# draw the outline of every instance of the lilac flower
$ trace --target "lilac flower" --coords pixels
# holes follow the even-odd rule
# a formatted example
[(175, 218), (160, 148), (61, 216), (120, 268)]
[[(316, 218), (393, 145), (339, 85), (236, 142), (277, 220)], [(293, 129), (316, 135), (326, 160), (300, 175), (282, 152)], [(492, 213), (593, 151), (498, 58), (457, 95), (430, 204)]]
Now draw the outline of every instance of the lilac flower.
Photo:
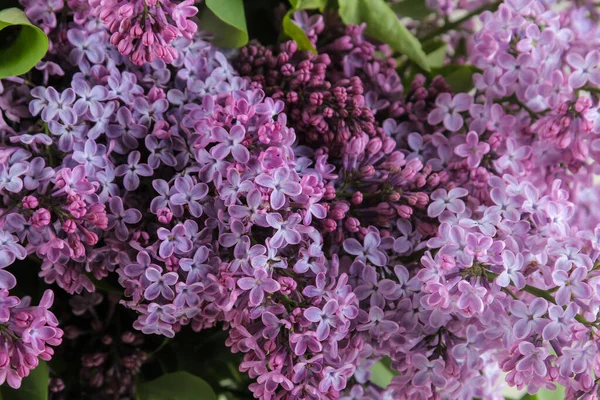
[(227, 180), (223, 182), (223, 183), (219, 189), (220, 197), (225, 201), (227, 206), (231, 206), (235, 204), (237, 198), (240, 193), (248, 192), (254, 188), (253, 184), (250, 180), (246, 179), (242, 181), (241, 175), (238, 170), (234, 169), (227, 170)]
[(370, 266), (363, 266), (361, 276), (362, 280), (362, 284), (356, 287), (354, 291), (359, 300), (364, 300), (370, 298), (370, 303), (372, 307), (384, 308), (387, 300), (396, 300), (401, 296), (400, 287), (395, 282), (389, 279), (382, 279), (380, 280), (375, 269)]
[(110, 199), (109, 205), (111, 212), (108, 216), (109, 224), (107, 229), (115, 229), (115, 231), (117, 238), (124, 241), (129, 237), (129, 231), (126, 224), (132, 225), (138, 223), (142, 217), (142, 213), (136, 209), (130, 208), (126, 210), (124, 208), (122, 199), (119, 197), (114, 197)]
[[(50, 133), (55, 136), (59, 136), (58, 147), (60, 151), (67, 152), (71, 152), (73, 149), (73, 145), (75, 141), (83, 141), (84, 139), (86, 127), (82, 125), (76, 125), (62, 124), (57, 121), (53, 120), (48, 125)], [(92, 138), (92, 136), (88, 133), (88, 137)]]
[(97, 145), (93, 139), (89, 139), (84, 143), (83, 149), (74, 151), (72, 158), (80, 164), (84, 165), (86, 171), (89, 175), (93, 175), (97, 169), (105, 168), (107, 165), (106, 154), (105, 156), (106, 150), (104, 145)]
[(555, 34), (552, 30), (546, 29), (542, 32), (537, 24), (531, 22), (525, 30), (525, 37), (518, 42), (516, 48), (521, 52), (532, 52), (535, 58), (541, 54), (543, 50), (554, 45)]
[(106, 128), (106, 134), (108, 138), (114, 139), (118, 139), (122, 146), (117, 146), (116, 150), (121, 154), (125, 154), (128, 149), (133, 149), (137, 148), (139, 139), (143, 139), (147, 134), (147, 127), (136, 122), (129, 108), (125, 107), (120, 107), (116, 113), (116, 120), (117, 124), (109, 124)]
[(96, 123), (87, 133), (88, 138), (96, 139), (106, 132), (109, 125), (113, 120), (115, 111), (117, 106), (117, 102), (109, 102), (100, 107), (90, 108), (91, 120)]
[(293, 178), (293, 174), (287, 169), (282, 167), (275, 170), (272, 176), (265, 173), (263, 173), (256, 177), (255, 182), (264, 187), (272, 189), (270, 199), (271, 207), (275, 210), (279, 210), (285, 205), (286, 195), (292, 197), (301, 194), (302, 188), (300, 184), (291, 180)]
[(364, 241), (362, 245), (354, 238), (349, 238), (344, 241), (343, 246), (345, 251), (349, 254), (356, 256), (356, 259), (364, 262), (368, 260), (376, 266), (384, 266), (387, 261), (387, 257), (385, 253), (378, 249), (381, 242), (381, 240), (378, 233), (374, 232), (370, 232), (365, 235)]
[(428, 385), (432, 383), (439, 388), (443, 388), (446, 384), (446, 380), (444, 377), (444, 363), (441, 359), (437, 359), (430, 361), (424, 356), (421, 354), (415, 354), (412, 358), (411, 364), (419, 371), (413, 376), (412, 382), (416, 387)]
[(7, 164), (0, 164), (0, 190), (6, 190), (13, 193), (17, 193), (21, 191), (23, 187), (23, 182), (21, 177), (28, 172), (29, 166), (25, 163), (21, 163), (19, 162), (9, 167)]
[(36, 318), (27, 329), (23, 330), (22, 338), (23, 342), (31, 345), (31, 347), (39, 353), (43, 352), (46, 347), (46, 343), (55, 337), (61, 331), (55, 328), (46, 325), (46, 320), (43, 318)]
[(369, 318), (368, 323), (356, 326), (358, 331), (368, 331), (370, 336), (378, 340), (384, 340), (390, 337), (394, 333), (398, 331), (399, 327), (397, 323), (393, 321), (385, 319), (385, 314), (379, 307), (373, 306), (369, 311)]
[(152, 283), (144, 290), (144, 297), (148, 300), (152, 301), (161, 296), (167, 300), (173, 300), (174, 296), (174, 293), (170, 286), (172, 286), (176, 284), (178, 280), (178, 275), (174, 272), (170, 272), (163, 275), (160, 271), (154, 268), (148, 268), (145, 272), (145, 277)]
[(164, 228), (158, 228), (157, 233), (158, 238), (162, 241), (159, 248), (159, 253), (160, 257), (165, 258), (170, 257), (173, 253), (181, 254), (185, 254), (192, 249), (192, 243), (189, 238), (185, 236), (185, 226), (182, 224), (178, 224), (170, 231)]
[(481, 219), (475, 220), (469, 218), (465, 218), (461, 219), (459, 223), (461, 227), (470, 228), (476, 228), (482, 233), (487, 236), (491, 237), (495, 236), (497, 231), (496, 226), (498, 226), (501, 220), (500, 212), (498, 210), (491, 208), (487, 208), (484, 213)]
[(283, 327), (290, 330), (291, 325), (288, 321), (284, 319), (280, 319), (272, 313), (267, 311), (261, 315), (261, 320), (265, 326), (262, 332), (262, 334), (265, 338), (274, 339), (278, 336), (281, 329)]
[(316, 332), (317, 334), (316, 339), (322, 342), (330, 336), (331, 327), (336, 328), (339, 318), (336, 316), (339, 306), (338, 302), (334, 299), (331, 299), (324, 305), (322, 310), (316, 307), (310, 307), (304, 311), (304, 316), (309, 322), (318, 323)]
[(523, 256), (520, 252), (516, 256), (511, 250), (503, 250), (502, 255), (503, 263), (504, 267), (504, 271), (497, 277), (495, 281), (499, 286), (504, 287), (510, 286), (511, 280), (517, 289), (522, 289), (525, 285), (525, 276), (520, 272), (524, 265), (524, 260)]
[(300, 243), (302, 236), (296, 227), (301, 220), (301, 216), (295, 213), (288, 216), (286, 220), (278, 213), (269, 213), (266, 217), (267, 223), (276, 230), (275, 234), (271, 237), (270, 245), (275, 248), (279, 248), (289, 244), (293, 245)]
[(516, 58), (508, 54), (501, 54), (498, 58), (498, 65), (503, 68), (504, 72), (499, 80), (500, 85), (509, 86), (513, 85), (518, 81), (520, 84), (525, 85), (532, 84), (535, 80), (535, 76), (534, 67), (535, 61), (530, 54), (523, 53), (518, 55)]
[(148, 126), (152, 120), (159, 120), (163, 119), (163, 114), (168, 108), (169, 104), (166, 99), (158, 99), (155, 101), (149, 101), (144, 97), (136, 97), (133, 104), (135, 115), (140, 124)]
[(521, 173), (524, 169), (523, 165), (523, 161), (529, 158), (532, 150), (530, 146), (518, 146), (516, 142), (513, 138), (508, 138), (506, 142), (506, 150), (505, 154), (495, 161), (495, 165), (501, 170), (505, 170), (510, 168), (517, 173)]
[(299, 356), (301, 356), (305, 354), (307, 350), (309, 350), (314, 353), (318, 353), (322, 351), (322, 346), (320, 342), (316, 337), (316, 332), (309, 331), (301, 334), (295, 333), (291, 334), (290, 339), (294, 353)]
[(57, 117), (65, 124), (74, 124), (77, 120), (77, 115), (75, 111), (72, 107), (76, 97), (76, 95), (72, 88), (65, 89), (60, 95), (53, 87), (48, 87), (46, 90), (45, 97), (48, 103), (41, 113), (41, 117), (45, 122), (49, 122)]
[(19, 298), (15, 296), (9, 296), (9, 293), (7, 289), (0, 289), (0, 322), (5, 323), (9, 321), (11, 313), (10, 309), (11, 309), (18, 305), (20, 302)]
[(0, 268), (4, 268), (10, 265), (14, 262), (16, 258), (23, 260), (27, 256), (27, 252), (24, 247), (20, 246), (18, 239), (13, 235), (9, 233), (4, 230), (0, 229)]
[(245, 129), (241, 125), (236, 125), (231, 128), (229, 133), (221, 127), (216, 127), (212, 130), (212, 134), (215, 140), (219, 143), (214, 146), (213, 153), (214, 157), (222, 159), (231, 153), (235, 160), (243, 164), (248, 162), (250, 156), (247, 148), (242, 143), (246, 134)]
[(524, 356), (516, 365), (516, 370), (522, 372), (532, 372), (541, 377), (546, 375), (547, 369), (544, 361), (549, 355), (548, 350), (544, 347), (537, 347), (533, 344), (529, 342), (521, 342), (519, 345), (519, 352)]
[(583, 281), (587, 276), (588, 272), (586, 266), (579, 266), (572, 271), (570, 275), (566, 270), (555, 270), (552, 274), (553, 281), (559, 288), (555, 295), (555, 298), (558, 305), (563, 306), (567, 305), (571, 301), (571, 297), (574, 296), (579, 299), (588, 299), (592, 296), (593, 292), (589, 285)]
[(468, 191), (463, 188), (455, 188), (448, 192), (444, 189), (437, 189), (430, 196), (433, 201), (429, 206), (427, 210), (428, 216), (432, 218), (436, 218), (446, 209), (456, 214), (464, 213), (465, 207), (465, 203), (460, 198), (468, 195)]
[(479, 234), (469, 233), (466, 238), (467, 246), (465, 250), (466, 253), (475, 257), (480, 260), (487, 258), (487, 254), (493, 243), (493, 239), (489, 237)]
[(495, 206), (490, 207), (494, 210), (500, 212), (505, 219), (509, 221), (515, 222), (519, 220), (520, 214), (518, 204), (512, 196), (508, 196), (505, 190), (503, 190), (500, 188), (493, 188), (490, 193), (490, 198), (495, 204)]
[(247, 205), (231, 205), (228, 209), (229, 213), (233, 218), (240, 219), (248, 218), (250, 222), (255, 223), (261, 226), (268, 226), (265, 213), (261, 213), (263, 204), (262, 197), (260, 191), (256, 189), (251, 189), (246, 196), (246, 201)]
[(342, 391), (346, 386), (346, 382), (347, 378), (351, 377), (353, 373), (353, 368), (350, 366), (345, 366), (338, 369), (328, 366), (323, 369), (323, 378), (319, 384), (319, 389), (322, 393), (326, 393), (332, 388), (337, 391)]
[(219, 238), (219, 242), (222, 246), (226, 248), (235, 246), (243, 242), (248, 242), (248, 238), (246, 235), (246, 229), (243, 223), (238, 220), (231, 221), (230, 230), (232, 232), (222, 234)]
[(73, 107), (78, 116), (83, 116), (89, 108), (94, 115), (101, 115), (103, 106), (101, 102), (106, 100), (108, 96), (108, 90), (103, 86), (98, 85), (91, 88), (87, 82), (82, 80), (74, 80), (72, 84), (73, 90), (80, 97), (75, 103)]
[(139, 176), (147, 177), (153, 175), (153, 169), (147, 164), (139, 163), (141, 156), (138, 151), (134, 151), (128, 154), (127, 164), (118, 165), (114, 172), (118, 176), (124, 176), (123, 183), (125, 187), (128, 191), (134, 191), (139, 187), (140, 181)]
[(513, 326), (513, 330), (514, 336), (518, 339), (524, 339), (532, 333), (540, 333), (548, 321), (543, 318), (548, 308), (548, 303), (543, 298), (536, 298), (528, 306), (521, 301), (517, 300), (510, 303), (510, 310), (512, 314), (517, 320)]
[(175, 181), (174, 187), (179, 192), (170, 196), (170, 202), (173, 204), (182, 206), (187, 205), (192, 216), (198, 218), (202, 215), (203, 209), (199, 201), (205, 198), (209, 190), (207, 185), (203, 183), (197, 183), (195, 184), (190, 176), (187, 175), (183, 177), (178, 177)]
[(490, 147), (488, 143), (479, 142), (479, 137), (477, 133), (471, 130), (466, 137), (466, 143), (458, 146), (454, 149), (455, 154), (461, 157), (467, 158), (467, 163), (470, 168), (476, 168), (480, 164), (482, 157), (490, 151)]
[(576, 374), (581, 374), (589, 370), (592, 366), (597, 353), (597, 343), (592, 340), (588, 340), (582, 345), (570, 348), (566, 347), (564, 349), (564, 356), (569, 358), (569, 373), (561, 366), (560, 372), (564, 376), (569, 376), (571, 371)]
[(209, 250), (204, 246), (200, 246), (194, 254), (193, 259), (186, 258), (182, 258), (179, 262), (180, 268), (187, 273), (186, 283), (190, 285), (196, 282), (200, 282), (201, 279), (206, 277), (207, 273), (211, 270), (211, 266), (205, 262), (207, 261), (209, 254)]
[(156, 264), (152, 263), (152, 260), (149, 254), (145, 251), (140, 251), (136, 257), (136, 262), (127, 265), (124, 269), (125, 275), (131, 278), (136, 279), (145, 274), (145, 272), (148, 268), (152, 268), (160, 270), (160, 267)]
[(474, 325), (469, 325), (466, 330), (466, 342), (458, 344), (452, 348), (452, 355), (458, 360), (464, 360), (469, 369), (476, 369), (480, 363), (480, 345), (479, 347), (480, 335)]
[(437, 98), (435, 102), (437, 107), (428, 116), (427, 122), (432, 125), (437, 125), (443, 121), (445, 128), (452, 132), (456, 132), (463, 126), (464, 120), (460, 113), (463, 112), (468, 111), (474, 99), (468, 94), (460, 93), (453, 97), (448, 93), (442, 93)]
[(595, 85), (600, 84), (600, 52), (594, 50), (586, 54), (585, 59), (580, 54), (573, 52), (567, 53), (566, 60), (573, 69), (573, 71), (569, 77), (569, 85), (574, 88), (579, 88), (584, 86), (589, 81)]
[(253, 278), (248, 277), (240, 278), (237, 282), (238, 286), (243, 290), (246, 291), (250, 290), (249, 300), (249, 304), (251, 307), (259, 305), (263, 302), (265, 293), (275, 293), (281, 288), (278, 282), (268, 276), (267, 272), (263, 269), (256, 269)]
[(550, 322), (543, 328), (542, 335), (545, 340), (550, 341), (562, 335), (569, 335), (569, 327), (572, 323), (574, 317), (577, 313), (577, 307), (574, 303), (570, 303), (564, 311), (562, 307), (556, 305), (550, 305), (548, 312)]
[(200, 283), (194, 283), (190, 284), (182, 282), (178, 282), (176, 285), (176, 290), (177, 294), (174, 300), (173, 304), (178, 308), (184, 308), (186, 305), (191, 308), (195, 308), (199, 305), (201, 300), (199, 294), (204, 290), (204, 286)]
[(484, 310), (484, 304), (483, 299), (486, 293), (486, 289), (482, 287), (474, 286), (465, 281), (460, 281), (458, 284), (458, 290), (462, 293), (457, 303), (457, 306), (465, 316), (470, 316), (482, 313)]
[(67, 37), (73, 48), (69, 55), (69, 60), (74, 64), (79, 64), (85, 56), (92, 64), (99, 64), (104, 60), (105, 56), (102, 50), (102, 42), (100, 33), (95, 33), (89, 34), (79, 29), (69, 29), (67, 32)]

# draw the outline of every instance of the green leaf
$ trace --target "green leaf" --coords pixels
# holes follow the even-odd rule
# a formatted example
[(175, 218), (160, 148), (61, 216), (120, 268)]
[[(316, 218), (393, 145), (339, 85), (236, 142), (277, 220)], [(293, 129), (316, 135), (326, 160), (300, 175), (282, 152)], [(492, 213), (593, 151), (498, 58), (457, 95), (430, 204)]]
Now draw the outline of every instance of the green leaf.
[(539, 400), (538, 396), (536, 395), (525, 394), (520, 400)]
[(370, 381), (381, 388), (385, 389), (391, 382), (394, 376), (398, 375), (397, 371), (392, 370), (390, 366), (391, 360), (386, 357), (381, 360), (377, 362), (372, 366), (371, 371), (371, 376)]
[(426, 5), (426, 0), (405, 0), (400, 2), (391, 4), (390, 6), (393, 11), (400, 17), (407, 17), (416, 20), (421, 20), (432, 14), (433, 10), (429, 9)]
[(184, 371), (180, 371), (173, 373), (164, 375), (153, 381), (138, 384), (137, 389), (137, 400), (216, 400), (217, 397), (210, 385), (202, 379)]
[(48, 400), (48, 394), (49, 374), (47, 365), (45, 361), (40, 360), (39, 365), (31, 371), (29, 375), (22, 380), (22, 383), (20, 388), (16, 390), (9, 387), (5, 384), (0, 387), (1, 400)]
[(311, 43), (306, 34), (302, 29), (291, 20), (291, 17), (294, 11), (295, 10), (289, 10), (285, 15), (282, 22), (283, 32), (290, 38), (295, 41), (297, 45), (299, 50), (309, 50), (316, 54), (316, 50), (313, 44)]
[(428, 64), (433, 68), (437, 68), (442, 67), (445, 61), (447, 53), (447, 44), (442, 42), (436, 42), (435, 46), (431, 46), (431, 50), (424, 48), (427, 54)]
[(426, 71), (430, 71), (426, 54), (423, 50), (419, 41), (408, 30), (400, 21), (396, 15), (384, 0), (338, 0), (339, 6), (339, 14), (344, 23), (348, 25), (353, 24), (357, 25), (363, 22), (367, 24), (366, 34), (388, 45), (406, 56)]
[(472, 75), (477, 72), (481, 71), (477, 68), (470, 65), (449, 65), (439, 68), (433, 68), (431, 72), (431, 76), (442, 75), (455, 92), (469, 92), (474, 86)]
[(0, 79), (5, 77), (21, 75), (27, 72), (37, 64), (44, 56), (48, 49), (48, 38), (42, 30), (30, 23), (23, 11), (17, 8), (9, 8), (0, 11)]
[(322, 12), (327, 4), (327, 0), (290, 0), (290, 4), (292, 5), (293, 9), (298, 10), (317, 9)]
[(537, 399), (540, 400), (560, 400), (565, 399), (565, 388), (561, 385), (557, 385), (557, 390), (540, 389), (538, 393), (537, 394)]
[(205, 0), (206, 6), (200, 10), (199, 19), (201, 28), (214, 34), (213, 43), (217, 46), (227, 48), (238, 48), (243, 46), (248, 43), (248, 34), (245, 15), (243, 0)]

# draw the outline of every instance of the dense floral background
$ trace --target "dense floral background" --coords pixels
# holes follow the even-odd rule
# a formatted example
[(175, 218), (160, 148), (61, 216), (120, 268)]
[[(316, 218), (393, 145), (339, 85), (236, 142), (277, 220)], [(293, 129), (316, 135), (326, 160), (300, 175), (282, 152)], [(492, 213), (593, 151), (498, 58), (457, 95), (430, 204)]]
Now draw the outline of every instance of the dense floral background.
[(0, 12), (0, 399), (182, 400), (309, 399), (367, 400), (426, 399), (598, 399), (600, 379), (600, 211), (598, 182), (600, 151), (600, 5), (592, 0), (203, 0), (19, 0)]

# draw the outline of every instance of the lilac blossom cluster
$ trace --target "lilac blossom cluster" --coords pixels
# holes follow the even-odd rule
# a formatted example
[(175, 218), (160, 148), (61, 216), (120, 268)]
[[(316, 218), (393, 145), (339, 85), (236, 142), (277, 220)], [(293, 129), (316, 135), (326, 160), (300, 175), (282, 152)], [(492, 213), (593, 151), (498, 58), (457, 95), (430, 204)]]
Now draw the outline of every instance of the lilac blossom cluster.
[[(593, 49), (597, 13), (592, 1), (575, 2), (553, 12), (550, 1), (510, 0), (481, 15), (483, 25), (471, 43), (467, 60), (479, 68), (472, 93), (453, 93), (443, 78), (418, 75), (404, 85), (391, 49), (364, 36), (366, 26), (344, 26), (339, 20), (301, 11), (293, 17), (317, 49), (316, 53), (301, 51), (293, 40), (271, 47), (255, 43), (241, 49), (231, 62), (196, 32), (193, 2), (85, 0), (56, 1), (22, 0), (27, 16), (50, 36), (50, 52), (31, 75), (3, 80), (0, 86), (0, 298), (1, 381), (17, 388), (39, 359), (49, 360), (64, 334), (50, 310), (53, 292), (47, 291), (37, 307), (9, 293), (18, 284), (12, 272), (25, 257), (40, 263), (39, 277), (72, 295), (72, 314), (93, 316), (92, 330), (102, 331), (95, 309), (102, 299), (94, 291), (103, 279), (116, 276), (124, 292), (120, 305), (136, 312), (135, 330), (173, 338), (187, 325), (197, 332), (217, 325), (228, 331), (227, 346), (244, 356), (239, 368), (254, 380), (249, 389), (260, 399), (446, 399), (497, 398), (504, 371), (507, 384), (530, 391), (564, 385), (570, 398), (595, 399), (598, 393), (600, 284), (600, 240), (593, 177), (600, 152), (599, 53)], [(134, 396), (133, 378), (145, 360), (140, 333), (102, 336), (103, 346), (120, 345), (127, 361), (113, 360), (108, 350), (84, 355), (81, 375), (89, 390), (104, 387), (109, 395)], [(399, 373), (385, 391), (369, 383), (370, 367), (385, 356)], [(428, 5), (449, 14), (455, 6), (470, 10), (483, 2), (429, 1)], [(66, 321), (65, 336), (70, 344), (80, 333)], [(64, 383), (55, 377), (50, 384), (58, 399)]]
[(409, 299), (420, 306), (415, 320), (402, 338), (403, 347), (392, 341), (381, 348), (392, 360), (392, 366), (401, 372), (389, 388), (394, 398), (485, 397), (484, 388), (495, 383), (495, 364), (505, 371), (507, 383), (535, 394), (539, 388), (555, 389), (557, 384), (565, 385), (567, 398), (596, 398), (598, 391), (598, 307), (600, 295), (598, 264), (598, 224), (594, 182), (596, 154), (593, 143), (597, 134), (596, 53), (588, 38), (597, 28), (590, 18), (598, 13), (590, 2), (572, 3), (556, 12), (543, 1), (505, 1), (497, 11), (482, 13), (483, 28), (475, 35), (468, 59), (483, 71), (475, 75), (475, 94), (438, 95), (435, 109), (428, 115), (428, 123), (438, 129), (426, 140), (446, 154), (450, 184), (433, 192), (426, 213), (440, 222), (436, 237), (427, 240), (427, 251), (411, 274), (417, 289)]
[[(140, 65), (153, 62), (157, 58), (170, 65), (178, 55), (177, 51), (172, 42), (178, 38), (192, 39), (198, 28), (196, 23), (192, 18), (199, 12), (194, 0), (186, 0), (179, 2), (165, 0), (71, 0), (69, 6), (79, 10), (80, 20), (75, 19), (75, 23), (85, 21), (85, 13), (90, 11), (105, 24), (111, 33), (110, 42), (125, 56), (129, 55), (133, 64)], [(87, 4), (79, 4), (89, 2), (90, 9), (86, 9)]]

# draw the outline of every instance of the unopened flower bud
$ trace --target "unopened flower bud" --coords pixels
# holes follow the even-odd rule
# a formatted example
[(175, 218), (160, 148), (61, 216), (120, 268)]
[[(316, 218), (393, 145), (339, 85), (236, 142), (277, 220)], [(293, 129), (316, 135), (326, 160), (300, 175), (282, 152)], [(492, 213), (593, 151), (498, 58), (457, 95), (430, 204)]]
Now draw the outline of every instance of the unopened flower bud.
[(46, 226), (50, 223), (51, 219), (51, 217), (50, 213), (47, 209), (43, 208), (39, 208), (41, 209), (36, 210), (32, 216), (30, 220), (30, 222), (34, 227), (39, 228)]
[(324, 228), (326, 232), (331, 232), (335, 231), (337, 227), (337, 223), (332, 219), (327, 218), (329, 219), (324, 219), (322, 222)]
[(22, 201), (23, 207), (27, 209), (32, 209), (36, 208), (39, 204), (39, 202), (37, 198), (33, 196), (29, 195), (27, 196), (25, 196)]
[(172, 220), (173, 215), (170, 209), (166, 208), (162, 208), (157, 211), (158, 220), (160, 223), (167, 224)]
[(360, 225), (360, 223), (358, 219), (353, 217), (347, 218), (344, 224), (345, 227), (348, 231), (353, 233), (358, 232)]
[(363, 201), (363, 196), (362, 192), (358, 191), (357, 191), (353, 194), (352, 199), (352, 203), (356, 205), (358, 205), (362, 203)]

